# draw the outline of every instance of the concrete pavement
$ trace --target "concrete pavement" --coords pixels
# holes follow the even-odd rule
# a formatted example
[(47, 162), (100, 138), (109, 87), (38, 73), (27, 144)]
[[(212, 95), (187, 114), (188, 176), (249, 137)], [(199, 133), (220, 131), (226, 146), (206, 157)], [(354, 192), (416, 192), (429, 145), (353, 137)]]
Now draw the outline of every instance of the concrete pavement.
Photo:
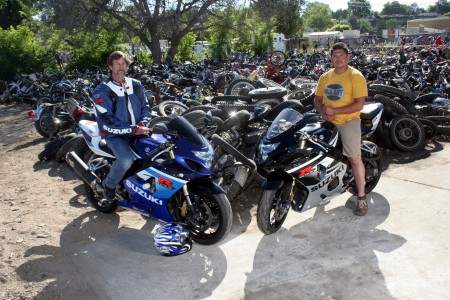
[(255, 214), (257, 201), (257, 190), (248, 191), (233, 203), (234, 221), (232, 230), (225, 240), (216, 245), (206, 246), (195, 244), (190, 252), (176, 257), (161, 257), (153, 246), (153, 230), (158, 226), (156, 221), (148, 220), (143, 227), (135, 228), (120, 228), (112, 234), (103, 236), (95, 240), (76, 244), (72, 248), (72, 260), (96, 294), (90, 295), (94, 299), (432, 299), (450, 299), (450, 260), (449, 256), (450, 224), (450, 144), (438, 142), (430, 145), (425, 152), (392, 156), (389, 164), (374, 192), (370, 194), (371, 201), (367, 217), (356, 217), (353, 212), (356, 198), (346, 193), (334, 199), (328, 204), (301, 214), (290, 211), (283, 228), (275, 234), (264, 236), (257, 227)]

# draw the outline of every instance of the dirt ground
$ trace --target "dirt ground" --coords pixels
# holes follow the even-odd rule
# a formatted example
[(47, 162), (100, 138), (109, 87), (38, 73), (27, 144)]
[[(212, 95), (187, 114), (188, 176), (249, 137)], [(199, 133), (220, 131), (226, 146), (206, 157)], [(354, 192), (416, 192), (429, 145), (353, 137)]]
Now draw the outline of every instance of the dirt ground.
[[(146, 221), (134, 212), (122, 211), (108, 215), (96, 212), (85, 199), (81, 182), (67, 164), (54, 161), (38, 161), (38, 155), (44, 148), (47, 139), (41, 137), (34, 128), (34, 121), (26, 115), (30, 107), (18, 105), (0, 106), (0, 184), (0, 299), (95, 299), (95, 291), (79, 274), (72, 260), (71, 246), (78, 243), (91, 240), (114, 231), (123, 226), (130, 228), (142, 228)], [(249, 201), (246, 207), (237, 207), (233, 203), (233, 212), (235, 219), (239, 211), (244, 212), (250, 217), (249, 210), (255, 206), (255, 201)], [(397, 167), (424, 154), (415, 152), (414, 157), (403, 156), (402, 161), (391, 160), (390, 167)]]
[(71, 258), (70, 245), (92, 239), (96, 236), (115, 230), (120, 226), (139, 227), (144, 221), (139, 215), (126, 211), (110, 215), (98, 214), (85, 200), (81, 182), (67, 164), (54, 161), (38, 161), (38, 155), (44, 148), (47, 139), (43, 138), (36, 132), (33, 120), (26, 115), (30, 107), (20, 105), (0, 106), (0, 221), (0, 299), (85, 299), (81, 295), (96, 295), (77, 273)]
[[(154, 220), (150, 222), (136, 213), (124, 210), (108, 215), (96, 211), (85, 199), (82, 182), (66, 163), (59, 163), (53, 160), (47, 161), (39, 161), (38, 156), (48, 141), (36, 132), (33, 119), (28, 117), (27, 112), (32, 108), (24, 105), (0, 105), (0, 186), (0, 300), (23, 299), (98, 299), (95, 291), (80, 275), (72, 259), (72, 246), (81, 242), (93, 240), (106, 234), (115, 232), (120, 227), (141, 229), (144, 225), (149, 234), (149, 239), (153, 236), (151, 232), (158, 223)], [(246, 218), (251, 218), (249, 211), (256, 203), (232, 205), (235, 222), (239, 223), (241, 218), (240, 212), (244, 212)]]

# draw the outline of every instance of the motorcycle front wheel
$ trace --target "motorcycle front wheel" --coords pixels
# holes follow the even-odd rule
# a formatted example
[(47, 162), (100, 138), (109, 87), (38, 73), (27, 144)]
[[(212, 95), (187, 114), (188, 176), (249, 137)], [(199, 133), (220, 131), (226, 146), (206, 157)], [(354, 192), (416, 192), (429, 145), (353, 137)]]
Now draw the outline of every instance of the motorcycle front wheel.
[(228, 199), (224, 193), (218, 193), (210, 190), (206, 187), (200, 187), (199, 186), (189, 188), (189, 195), (194, 207), (194, 211), (188, 211), (186, 221), (190, 228), (190, 235), (194, 242), (205, 245), (211, 245), (216, 243), (225, 238), (231, 229), (232, 223), (232, 209)]
[(258, 206), (257, 211), (257, 224), (260, 231), (267, 235), (274, 233), (279, 230), (286, 218), (290, 207), (290, 198), (292, 186), (281, 181), (280, 182), (277, 189), (269, 190), (263, 189), (262, 193), (260, 197)]

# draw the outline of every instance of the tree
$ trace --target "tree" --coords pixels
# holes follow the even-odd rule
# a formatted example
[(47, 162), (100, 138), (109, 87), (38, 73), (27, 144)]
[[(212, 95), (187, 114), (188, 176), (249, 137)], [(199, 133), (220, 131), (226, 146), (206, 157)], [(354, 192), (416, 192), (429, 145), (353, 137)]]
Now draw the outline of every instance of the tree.
[(439, 0), (434, 4), (436, 5), (430, 5), (428, 9), (429, 12), (433, 12), (441, 14), (444, 14), (450, 12), (450, 2), (446, 0)]
[(366, 0), (352, 0), (348, 1), (348, 9), (355, 17), (359, 19), (360, 18), (367, 17), (369, 16), (371, 11), (371, 7), (370, 3)]
[(389, 28), (397, 28), (398, 24), (398, 23), (396, 19), (390, 19), (386, 21), (386, 27)]
[(82, 2), (69, 0), (38, 0), (35, 6), (40, 12), (40, 18), (43, 23), (49, 26), (53, 24), (60, 29), (65, 29), (70, 33), (76, 30), (81, 30), (96, 31), (98, 27), (108, 26), (102, 22), (102, 16), (96, 12), (88, 11), (84, 7)]
[(370, 23), (367, 19), (362, 18), (359, 20), (360, 26), (360, 31), (361, 33), (365, 33), (369, 32), (371, 28), (371, 24)]
[(343, 30), (351, 30), (351, 25), (347, 23), (341, 23), (337, 24), (328, 29), (328, 31), (339, 31), (343, 32)]
[(2, 66), (0, 69), (0, 79), (12, 79), (15, 74), (22, 73), (32, 73), (39, 70), (43, 70), (46, 66), (47, 60), (46, 61), (47, 53), (45, 49), (37, 43), (37, 39), (33, 32), (28, 28), (19, 24), (16, 28), (11, 27), (7, 30), (0, 29), (0, 65)]
[(22, 21), (28, 17), (32, 2), (32, 0), (0, 0), (0, 27), (7, 30), (11, 26), (16, 27), (22, 23)]
[(335, 24), (331, 17), (332, 12), (329, 5), (323, 3), (317, 2), (311, 2), (307, 7), (305, 12), (303, 16), (305, 25), (309, 28), (315, 29), (319, 31), (323, 31)]
[(167, 39), (171, 46), (168, 52), (168, 56), (175, 57), (180, 43), (183, 37), (188, 33), (193, 31), (202, 29), (201, 25), (206, 17), (210, 14), (212, 8), (218, 8), (222, 0), (205, 0), (201, 1), (193, 0), (169, 0), (163, 1), (159, 0), (133, 1), (91, 0), (79, 0), (88, 11), (101, 13), (103, 12), (119, 21), (129, 34), (137, 36), (150, 50), (155, 62), (161, 62), (162, 56), (159, 41), (161, 39)]
[(333, 18), (339, 21), (340, 20), (346, 20), (348, 17), (348, 10), (346, 9), (339, 9), (334, 12), (332, 12), (332, 18)]
[(401, 4), (397, 1), (393, 1), (391, 2), (387, 2), (384, 6), (381, 12), (379, 13), (382, 15), (407, 15), (408, 13), (408, 6), (404, 4)]
[(301, 7), (306, 2), (303, 0), (284, 0), (282, 5), (276, 10), (275, 20), (275, 24), (276, 32), (284, 33), (288, 37), (292, 37), (296, 35), (299, 31), (302, 25), (302, 20), (300, 17), (300, 13)]

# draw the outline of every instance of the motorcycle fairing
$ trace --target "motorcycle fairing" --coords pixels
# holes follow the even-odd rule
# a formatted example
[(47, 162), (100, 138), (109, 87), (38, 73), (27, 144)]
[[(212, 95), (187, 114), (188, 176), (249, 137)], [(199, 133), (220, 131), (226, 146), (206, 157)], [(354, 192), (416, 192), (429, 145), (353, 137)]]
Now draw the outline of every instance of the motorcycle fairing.
[(162, 220), (173, 220), (166, 206), (167, 201), (185, 185), (187, 181), (166, 174), (154, 168), (150, 167), (136, 174), (138, 178), (134, 176), (129, 177), (124, 180), (124, 186), (126, 190), (130, 195), (131, 201), (127, 201), (123, 200), (119, 201), (119, 205), (129, 209), (136, 210), (150, 217)]
[[(319, 160), (313, 165), (305, 166), (312, 169), (311, 172), (306, 173), (299, 182), (299, 176), (295, 176), (296, 180), (296, 185), (300, 185), (305, 189), (306, 193), (303, 200), (305, 202), (301, 204), (300, 211), (302, 212), (317, 206), (326, 199), (338, 194), (345, 192), (347, 185), (344, 180), (344, 177), (348, 170), (348, 164), (338, 161), (331, 157), (323, 157), (323, 159)], [(305, 180), (309, 178), (312, 180)]]

